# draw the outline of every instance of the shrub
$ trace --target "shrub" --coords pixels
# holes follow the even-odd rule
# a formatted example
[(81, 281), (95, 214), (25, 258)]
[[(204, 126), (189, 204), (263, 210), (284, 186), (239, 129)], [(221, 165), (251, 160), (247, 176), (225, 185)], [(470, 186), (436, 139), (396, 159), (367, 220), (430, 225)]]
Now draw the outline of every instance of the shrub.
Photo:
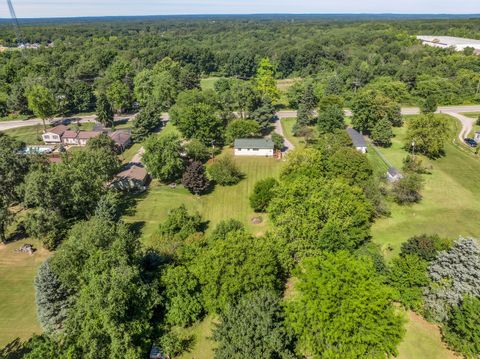
[(230, 156), (222, 156), (215, 161), (208, 169), (208, 173), (213, 181), (223, 186), (233, 185), (239, 182), (242, 178), (243, 174), (236, 165), (232, 157)]
[(438, 252), (449, 249), (452, 245), (452, 241), (448, 239), (440, 238), (437, 234), (432, 235), (422, 234), (411, 238), (402, 244), (400, 256), (412, 255), (416, 255), (423, 259), (427, 261), (432, 261), (437, 256)]
[(282, 150), (284, 146), (284, 138), (279, 134), (274, 132), (273, 134), (272, 132), (271, 138), (274, 144), (275, 149), (280, 150)]
[(426, 174), (430, 173), (426, 167), (422, 164), (422, 159), (419, 157), (415, 156), (407, 155), (403, 161), (403, 165), (402, 169), (405, 173), (409, 173)]
[(394, 200), (399, 204), (408, 204), (415, 203), (420, 201), (422, 197), (420, 192), (423, 187), (423, 180), (420, 175), (416, 174), (410, 174), (406, 173), (405, 176), (393, 184), (392, 192), (394, 196)]
[(256, 182), (253, 192), (250, 197), (250, 204), (252, 208), (253, 208), (255, 212), (265, 212), (270, 202), (275, 195), (274, 191), (276, 186), (278, 185), (278, 181), (273, 178), (267, 178)]
[(166, 220), (166, 221), (161, 224), (160, 223), (159, 232), (164, 237), (177, 239), (184, 240), (193, 234), (202, 230), (203, 224), (200, 216), (198, 213), (190, 214), (183, 203), (181, 206), (170, 211)]
[(407, 308), (415, 310), (421, 309), (423, 289), (429, 283), (427, 275), (428, 262), (415, 255), (408, 254), (394, 259), (390, 268), (389, 279), (390, 284), (396, 289), (396, 299)]
[(210, 158), (211, 154), (208, 147), (200, 141), (196, 139), (193, 139), (185, 145), (184, 148), (187, 155), (190, 160), (195, 161), (205, 162), (206, 161)]

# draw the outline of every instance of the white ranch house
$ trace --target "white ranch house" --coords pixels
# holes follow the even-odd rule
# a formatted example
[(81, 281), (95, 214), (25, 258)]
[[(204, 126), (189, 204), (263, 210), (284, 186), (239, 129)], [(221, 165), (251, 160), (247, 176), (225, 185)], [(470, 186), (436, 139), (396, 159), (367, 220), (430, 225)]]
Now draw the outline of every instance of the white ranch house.
[(235, 156), (247, 156), (270, 157), (274, 157), (274, 144), (271, 139), (257, 138), (250, 138), (248, 139), (236, 139), (234, 143), (234, 152)]

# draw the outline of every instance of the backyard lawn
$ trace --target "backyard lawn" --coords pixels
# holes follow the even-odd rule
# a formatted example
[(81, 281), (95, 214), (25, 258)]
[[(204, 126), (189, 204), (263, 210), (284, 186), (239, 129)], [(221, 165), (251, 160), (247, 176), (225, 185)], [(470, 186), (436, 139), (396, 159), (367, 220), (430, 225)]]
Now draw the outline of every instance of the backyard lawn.
[[(391, 205), (391, 217), (380, 219), (372, 227), (373, 240), (381, 245), (387, 258), (391, 258), (392, 254), (398, 253), (401, 244), (413, 235), (425, 233), (429, 234), (436, 233), (442, 236), (456, 238), (461, 235), (480, 237), (480, 229), (477, 224), (480, 217), (480, 182), (477, 177), (480, 172), (480, 160), (464, 152), (449, 141), (446, 147), (446, 156), (436, 160), (429, 160), (422, 157), (425, 165), (432, 167), (431, 174), (425, 176), (425, 187), (422, 193), (424, 197), (420, 203), (410, 206), (399, 206), (393, 203)], [(403, 139), (405, 135), (405, 127), (393, 129), (396, 135), (392, 147), (380, 150), (392, 164), (400, 170), (402, 166), (402, 160), (407, 154), (402, 147)], [(442, 116), (451, 123), (452, 128), (451, 139), (457, 136), (459, 124), (456, 120), (445, 115), (437, 115)], [(386, 250), (390, 246), (394, 251)]]
[[(42, 249), (41, 244), (37, 241), (31, 239), (18, 241), (4, 245), (0, 244), (0, 348), (17, 338), (22, 340), (27, 339), (34, 333), (40, 333), (41, 331), (37, 320), (35, 304), (35, 297), (33, 283), (37, 267), (47, 258), (49, 254), (46, 250)], [(26, 243), (32, 244), (39, 250), (31, 256), (25, 253), (18, 253), (13, 251)]]
[(143, 225), (142, 232), (145, 243), (153, 244), (158, 226), (165, 218), (169, 210), (184, 204), (190, 209), (199, 211), (203, 218), (209, 221), (209, 228), (213, 227), (223, 219), (235, 218), (244, 223), (254, 234), (262, 234), (268, 227), (268, 219), (266, 215), (261, 215), (263, 223), (256, 225), (251, 223), (252, 217), (257, 216), (250, 207), (248, 198), (256, 182), (263, 178), (271, 176), (278, 176), (282, 162), (271, 158), (256, 157), (234, 158), (245, 177), (236, 185), (228, 187), (216, 186), (212, 193), (198, 197), (191, 194), (183, 187), (172, 188), (154, 181), (146, 193), (137, 199), (137, 203), (131, 215), (125, 217), (126, 222), (139, 222)]
[(293, 126), (294, 126), (296, 122), (296, 118), (284, 118), (280, 120), (283, 130), (285, 137), (296, 147), (303, 147), (305, 144), (304, 140), (301, 138), (293, 136)]

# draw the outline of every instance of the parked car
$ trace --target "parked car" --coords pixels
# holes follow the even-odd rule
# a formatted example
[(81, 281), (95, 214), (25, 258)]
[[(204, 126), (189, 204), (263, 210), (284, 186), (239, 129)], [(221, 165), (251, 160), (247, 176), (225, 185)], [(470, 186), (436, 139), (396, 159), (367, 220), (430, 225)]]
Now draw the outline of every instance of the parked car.
[(478, 145), (478, 144), (474, 139), (470, 138), (465, 138), (464, 140), (467, 145), (471, 147), (477, 147)]

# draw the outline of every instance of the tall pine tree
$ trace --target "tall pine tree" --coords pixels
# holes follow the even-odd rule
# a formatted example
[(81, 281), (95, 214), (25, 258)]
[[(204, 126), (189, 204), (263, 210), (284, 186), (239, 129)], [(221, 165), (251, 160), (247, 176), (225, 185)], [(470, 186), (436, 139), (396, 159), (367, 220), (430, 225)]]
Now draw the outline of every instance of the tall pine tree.
[(101, 93), (98, 98), (97, 101), (96, 112), (97, 116), (97, 120), (103, 125), (107, 127), (113, 127), (114, 125), (114, 115), (112, 106), (109, 102), (107, 97), (105, 94)]

